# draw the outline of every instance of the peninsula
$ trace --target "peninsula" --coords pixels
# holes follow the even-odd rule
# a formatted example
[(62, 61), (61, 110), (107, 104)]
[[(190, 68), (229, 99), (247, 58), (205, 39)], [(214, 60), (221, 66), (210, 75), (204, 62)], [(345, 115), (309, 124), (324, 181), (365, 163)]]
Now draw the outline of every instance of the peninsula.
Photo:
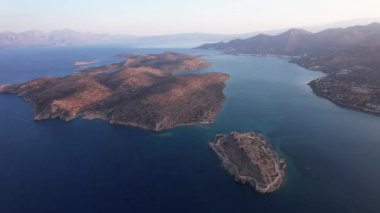
[(101, 119), (114, 124), (123, 124), (156, 131), (160, 131), (182, 125), (188, 125), (198, 123), (212, 123), (222, 106), (225, 97), (223, 93), (225, 82), (229, 79), (228, 75), (216, 72), (201, 74), (174, 75), (173, 73), (201, 69), (211, 65), (206, 61), (202, 60), (200, 56), (194, 56), (170, 52), (159, 54), (150, 54), (129, 57), (127, 61), (95, 68), (91, 68), (65, 77), (45, 77), (19, 84), (9, 85), (0, 85), (0, 93), (16, 94), (32, 105), (34, 112), (34, 120), (40, 120), (54, 118), (58, 118), (68, 121), (78, 117), (89, 119)]
[(229, 134), (218, 134), (210, 144), (211, 148), (214, 150), (222, 162), (223, 167), (235, 178), (235, 181), (243, 183), (247, 183), (253, 187), (258, 193), (268, 193), (276, 191), (285, 182), (285, 173), (286, 163), (284, 159), (280, 158), (274, 149), (263, 136), (254, 132), (241, 133), (237, 132), (232, 132)]

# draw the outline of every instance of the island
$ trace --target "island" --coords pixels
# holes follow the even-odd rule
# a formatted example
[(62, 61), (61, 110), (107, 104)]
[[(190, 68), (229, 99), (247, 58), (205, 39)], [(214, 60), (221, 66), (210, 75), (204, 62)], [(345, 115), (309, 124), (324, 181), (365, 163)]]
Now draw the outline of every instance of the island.
[(84, 66), (98, 63), (98, 61), (75, 61), (74, 64), (75, 66), (80, 67)]
[(212, 123), (220, 110), (225, 98), (223, 91), (226, 81), (230, 78), (226, 74), (215, 72), (200, 74), (177, 74), (184, 71), (197, 70), (211, 65), (199, 56), (195, 56), (171, 52), (133, 56), (122, 62), (88, 69), (63, 77), (44, 77), (23, 83), (11, 85), (0, 85), (0, 93), (16, 94), (21, 97), (33, 107), (35, 120), (59, 118), (68, 121), (80, 117), (86, 119), (101, 119), (113, 124), (120, 124), (134, 126), (155, 131), (160, 131), (183, 125), (189, 125), (198, 123), (205, 124)]
[(218, 134), (210, 144), (210, 146), (218, 156), (222, 162), (223, 167), (234, 177), (235, 181), (245, 184), (250, 184), (258, 193), (270, 193), (278, 190), (285, 180), (285, 172), (286, 164), (285, 160), (281, 158), (267, 140), (260, 134), (253, 132), (242, 133), (236, 132), (232, 132), (228, 134)]

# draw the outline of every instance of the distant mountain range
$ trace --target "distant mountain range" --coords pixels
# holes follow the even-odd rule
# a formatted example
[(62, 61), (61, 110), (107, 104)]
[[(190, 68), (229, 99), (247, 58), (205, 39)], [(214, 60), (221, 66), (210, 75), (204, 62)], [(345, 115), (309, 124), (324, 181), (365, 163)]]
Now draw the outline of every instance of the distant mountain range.
[[(91, 33), (84, 33), (71, 30), (68, 29), (49, 32), (45, 32), (37, 30), (18, 33), (12, 32), (6, 32), (0, 33), (0, 48), (9, 47), (42, 46), (53, 46), (82, 45), (107, 44), (111, 43), (135, 47), (191, 47), (198, 46), (202, 44), (223, 41), (229, 41), (233, 39), (246, 39), (260, 34), (261, 33), (268, 35), (276, 35), (284, 32), (289, 29), (281, 29), (268, 31), (247, 33), (243, 34), (221, 34), (199, 33), (184, 33), (167, 35), (147, 36), (119, 35)], [(367, 24), (376, 21), (380, 22), (380, 18), (364, 18), (338, 22), (325, 25), (303, 27), (308, 31), (315, 32), (334, 27), (345, 27), (360, 24)]]
[(234, 34), (220, 34), (198, 33), (181, 33), (179, 34), (160, 35), (154, 36), (144, 36), (136, 37), (124, 40), (124, 43), (130, 46), (139, 47), (156, 47), (160, 48), (174, 47), (172, 48), (184, 47), (191, 48), (199, 45), (205, 43), (221, 41), (228, 41), (232, 39), (239, 38), (248, 38), (253, 34), (240, 34), (242, 35)]
[(301, 28), (311, 32), (319, 32), (327, 29), (340, 28), (345, 28), (353, 26), (362, 25), (367, 25), (371, 23), (380, 23), (380, 18), (355, 18), (357, 19), (346, 20), (340, 21), (322, 25), (307, 26), (301, 27)]
[(122, 44), (127, 46), (142, 47), (191, 47), (199, 45), (203, 43), (222, 41), (227, 41), (236, 38), (245, 38), (250, 36), (250, 34), (238, 35), (206, 34), (208, 33), (188, 33), (168, 35), (152, 36), (141, 36), (121, 35), (86, 33), (77, 32), (72, 30), (62, 30), (47, 32), (40, 31), (34, 30), (36, 31), (29, 31), (20, 33), (8, 32), (0, 33), (0, 47), (15, 47), (38, 46), (56, 46), (77, 45), (100, 44)]
[(70, 30), (63, 30), (48, 32), (35, 30), (19, 33), (9, 32), (5, 32), (0, 34), (0, 47), (29, 46), (36, 46), (59, 45), (57, 46), (64, 45), (87, 44), (94, 43), (105, 42), (117, 39), (124, 39), (123, 35), (119, 37), (106, 34), (82, 33)]
[(356, 26), (345, 28), (338, 28), (325, 30), (317, 33), (313, 33), (300, 29), (291, 29), (281, 34), (275, 36), (262, 34), (246, 39), (238, 39), (227, 42), (222, 42), (209, 44), (205, 44), (199, 47), (200, 49), (217, 50), (229, 53), (246, 54), (277, 55), (298, 56), (309, 55), (313, 55), (359, 46), (376, 46), (380, 45), (380, 23), (374, 23), (366, 26)]

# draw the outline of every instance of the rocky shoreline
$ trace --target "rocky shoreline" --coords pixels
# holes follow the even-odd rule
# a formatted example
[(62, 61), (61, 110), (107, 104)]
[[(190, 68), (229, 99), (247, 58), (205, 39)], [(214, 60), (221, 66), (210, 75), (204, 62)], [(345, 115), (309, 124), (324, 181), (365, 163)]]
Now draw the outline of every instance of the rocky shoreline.
[(317, 80), (314, 80), (308, 83), (308, 84), (312, 90), (315, 95), (319, 97), (324, 98), (330, 101), (338, 106), (348, 109), (353, 110), (359, 111), (364, 113), (368, 113), (373, 115), (380, 116), (380, 104), (379, 107), (377, 109), (373, 109), (373, 110), (367, 107), (360, 106), (352, 104), (345, 103), (336, 99), (335, 98), (330, 96), (328, 93), (324, 92), (315, 85), (316, 81)]
[(254, 132), (241, 133), (237, 132), (232, 132), (228, 134), (218, 134), (210, 144), (210, 146), (218, 156), (221, 161), (223, 166), (234, 178), (238, 182), (251, 185), (258, 193), (270, 193), (279, 189), (285, 183), (285, 174), (286, 162), (277, 154), (275, 150), (265, 138), (259, 134)]
[[(377, 66), (374, 64), (364, 66), (364, 64), (362, 56), (357, 56), (347, 50), (346, 52), (339, 53), (338, 51), (335, 55), (320, 57), (301, 57), (301, 58), (290, 61), (306, 69), (314, 71), (318, 71), (328, 74), (321, 78), (313, 80), (308, 83), (314, 94), (320, 97), (325, 98), (337, 105), (348, 109), (355, 110), (380, 116), (380, 75)], [(372, 57), (369, 61), (376, 61)], [(364, 51), (362, 55), (368, 55)], [(350, 55), (350, 57), (346, 57), (346, 55)], [(357, 63), (352, 61), (359, 61)]]

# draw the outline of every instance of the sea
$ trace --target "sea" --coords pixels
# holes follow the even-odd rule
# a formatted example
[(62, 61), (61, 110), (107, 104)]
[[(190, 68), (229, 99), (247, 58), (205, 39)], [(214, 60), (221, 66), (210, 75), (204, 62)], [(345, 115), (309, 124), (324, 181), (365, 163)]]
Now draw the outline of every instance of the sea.
[[(194, 74), (216, 71), (231, 75), (224, 90), (226, 98), (222, 109), (212, 125), (197, 125), (178, 127), (164, 132), (154, 132), (121, 125), (112, 125), (103, 121), (78, 119), (68, 122), (56, 120), (33, 121), (31, 107), (20, 98), (13, 95), (0, 95), (0, 213), (84, 213), (103, 212), (107, 213), (162, 212), (219, 212), (277, 212), (302, 213), (357, 212), (373, 213), (380, 212), (380, 117), (339, 107), (327, 100), (314, 95), (308, 84), (311, 80), (323, 77), (322, 73), (308, 70), (291, 63), (284, 58), (237, 55), (228, 55), (217, 52), (188, 49), (138, 49), (117, 45), (87, 46), (13, 48), (0, 50), (0, 84), (19, 83), (44, 76), (65, 76), (80, 71), (73, 62), (86, 60), (99, 62), (89, 66), (99, 66), (124, 60), (113, 56), (122, 52), (137, 54), (156, 53), (171, 51), (200, 55), (214, 65), (209, 68), (188, 72)], [(209, 148), (209, 143), (218, 133), (257, 131), (263, 134), (287, 162), (287, 178), (284, 185), (277, 191), (271, 194), (258, 194), (250, 186), (238, 183), (223, 169), (217, 155)]]

